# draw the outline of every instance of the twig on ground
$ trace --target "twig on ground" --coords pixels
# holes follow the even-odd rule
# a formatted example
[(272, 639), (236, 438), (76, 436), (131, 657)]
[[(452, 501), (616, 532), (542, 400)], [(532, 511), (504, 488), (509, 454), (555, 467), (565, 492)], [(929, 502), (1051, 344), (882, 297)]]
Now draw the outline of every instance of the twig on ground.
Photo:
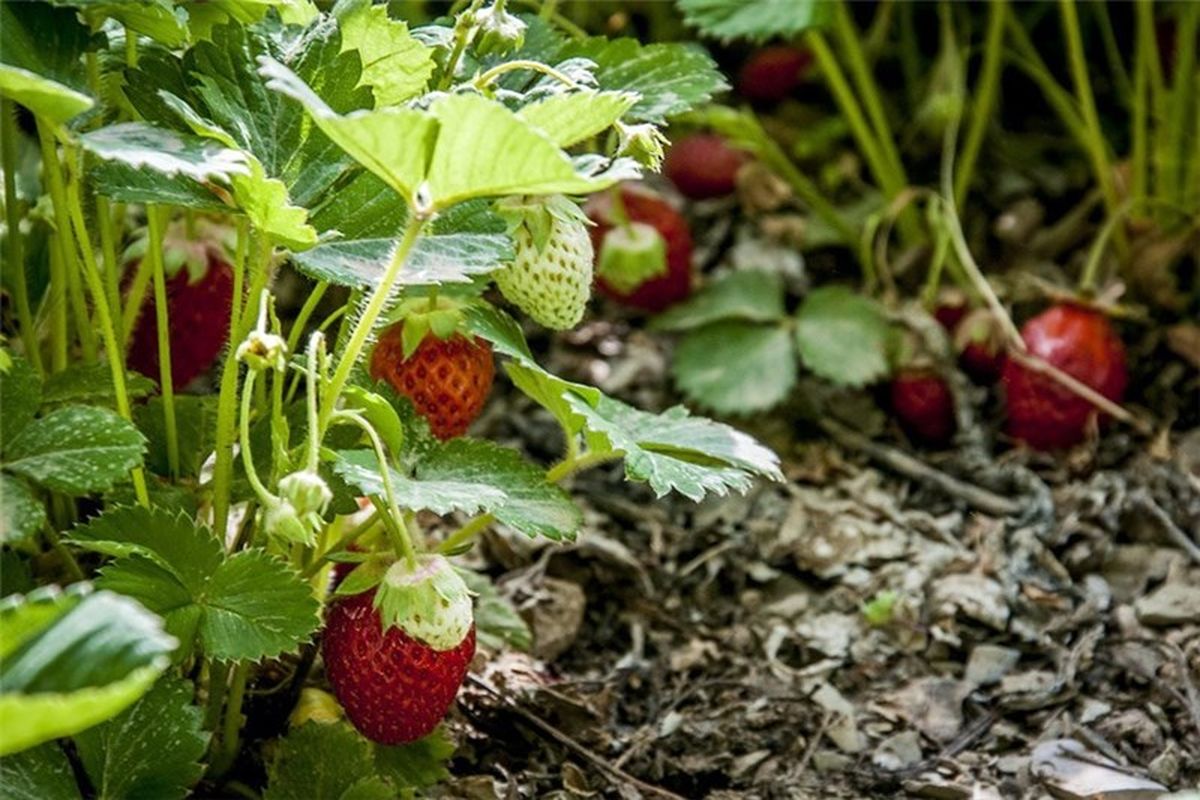
[(471, 674), (467, 680), (498, 699), (506, 709), (515, 714), (532, 726), (589, 762), (615, 782), (631, 786), (646, 794), (673, 800), (685, 800), (681, 796), (662, 788), (647, 783), (618, 768), (556, 727), (520, 706), (485, 680)]
[(907, 477), (933, 486), (983, 512), (998, 517), (1016, 516), (1022, 510), (1022, 504), (951, 476), (899, 450), (876, 442), (830, 419), (824, 419), (819, 423), (823, 430), (843, 446), (859, 451), (889, 468)]
[(1140, 490), (1131, 494), (1130, 502), (1138, 506), (1152, 517), (1160, 526), (1169, 539), (1189, 556), (1195, 563), (1200, 564), (1200, 546), (1190, 538), (1183, 530), (1179, 528), (1161, 506), (1144, 490)]

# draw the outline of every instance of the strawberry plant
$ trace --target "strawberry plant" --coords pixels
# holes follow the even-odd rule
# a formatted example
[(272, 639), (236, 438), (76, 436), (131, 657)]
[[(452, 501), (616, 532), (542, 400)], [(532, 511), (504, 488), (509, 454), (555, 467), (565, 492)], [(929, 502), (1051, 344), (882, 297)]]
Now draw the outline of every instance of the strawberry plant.
[[(776, 456), (749, 436), (678, 407), (651, 414), (539, 366), (514, 314), (554, 330), (579, 324), (592, 291), (595, 238), (580, 204), (660, 166), (665, 122), (706, 102), (726, 85), (706, 54), (689, 46), (596, 38), (498, 1), (461, 3), (452, 17), (408, 22), (365, 0), (342, 0), (326, 10), (308, 2), (149, 2), (0, 4), (0, 88), (5, 190), (5, 286), (13, 311), (0, 371), (4, 662), (0, 672), (2, 782), (31, 797), (130, 796), (394, 797), (439, 782), (453, 746), (441, 726), (476, 652), (528, 638), (486, 580), (454, 561), (490, 526), (557, 541), (573, 540), (583, 521), (566, 488), (577, 471), (623, 460), (625, 478), (696, 500), (781, 477)], [(565, 450), (556, 464), (537, 464), (517, 449), (465, 435), (487, 404), (498, 358), (509, 381), (558, 422)], [(690, 286), (690, 245), (685, 227), (636, 199), (625, 207), (666, 241), (667, 283), (637, 302), (657, 308)], [(297, 309), (280, 301), (284, 273), (305, 287)]]

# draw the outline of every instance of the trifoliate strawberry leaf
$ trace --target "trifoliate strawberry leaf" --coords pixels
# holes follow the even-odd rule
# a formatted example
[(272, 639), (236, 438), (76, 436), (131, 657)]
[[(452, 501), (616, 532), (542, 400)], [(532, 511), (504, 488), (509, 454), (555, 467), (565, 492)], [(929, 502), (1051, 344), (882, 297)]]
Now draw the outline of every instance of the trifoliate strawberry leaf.
[[(42, 403), (46, 405), (57, 405), (70, 403), (115, 405), (115, 392), (112, 380), (112, 372), (108, 364), (86, 364), (69, 367), (48, 377), (42, 389)], [(127, 371), (125, 375), (126, 393), (129, 399), (141, 399), (155, 393), (156, 387), (152, 380), (136, 372)]]
[(19, 541), (35, 534), (40, 530), (47, 520), (45, 508), (42, 501), (35, 495), (32, 488), (23, 480), (0, 472), (0, 541), (5, 543)]
[(704, 418), (692, 417), (685, 408), (678, 406), (657, 415), (642, 411), (605, 396), (595, 405), (574, 394), (567, 394), (566, 401), (585, 419), (589, 447), (594, 452), (619, 452), (623, 454), (627, 479), (648, 482), (659, 497), (674, 490), (697, 502), (709, 493), (723, 495), (732, 490), (744, 492), (750, 489), (756, 476), (782, 481), (778, 457), (751, 437), (725, 425)]
[(423, 93), (434, 68), (432, 50), (414, 38), (409, 32), (406, 23), (389, 18), (386, 6), (371, 4), (369, 0), (354, 0), (339, 4), (335, 10), (341, 32), (342, 50), (357, 50), (363, 66), (360, 86), (369, 86), (374, 94), (376, 107), (394, 106)]
[(169, 177), (182, 176), (200, 183), (215, 182), (228, 185), (233, 175), (248, 173), (247, 157), (241, 151), (223, 147), (209, 140), (140, 122), (128, 122), (106, 126), (79, 136), (80, 146), (87, 152), (101, 160), (119, 162), (142, 174), (149, 172)]
[(42, 379), (26, 359), (20, 356), (14, 356), (7, 371), (0, 373), (0, 408), (4, 409), (0, 416), (0, 452), (6, 450), (9, 443), (16, 435), (31, 424), (42, 402), (43, 384)]
[(532, 645), (532, 633), (524, 620), (510, 601), (501, 595), (490, 578), (479, 573), (464, 569), (459, 570), (475, 598), (475, 617), (477, 640), (482, 647), (497, 651), (513, 648), (527, 652)]
[(571, 159), (539, 130), (498, 102), (476, 95), (445, 95), (434, 101), (426, 112), (394, 107), (342, 115), (332, 110), (299, 76), (277, 61), (263, 57), (260, 70), (271, 88), (300, 102), (320, 129), (355, 159), (412, 204), (418, 185), (428, 183), (429, 201), (434, 209), (443, 209), (472, 198), (514, 194), (590, 193), (611, 186), (618, 177), (608, 173), (586, 175), (578, 171)]
[(397, 789), (375, 771), (373, 745), (346, 724), (309, 722), (291, 731), (281, 742), (274, 760), (267, 766), (268, 784), (263, 800), (366, 800), (376, 798), (388, 800), (397, 796)]
[(795, 383), (797, 368), (796, 354), (791, 331), (784, 325), (731, 320), (717, 322), (691, 331), (678, 343), (671, 365), (671, 373), (676, 383), (687, 398), (706, 408), (722, 414), (744, 414), (769, 409), (782, 401)]
[[(312, 277), (345, 286), (374, 287), (383, 275), (396, 249), (408, 216), (403, 198), (372, 173), (362, 171), (348, 184), (331, 195), (313, 214), (312, 221), (326, 240), (311, 249), (295, 255), (294, 261), (301, 270)], [(511, 260), (514, 254), (511, 240), (504, 232), (504, 223), (481, 201), (473, 201), (449, 209), (438, 217), (410, 252), (399, 279), (399, 284), (408, 286), (469, 282), (473, 276), (490, 272), (500, 263)]]
[(795, 335), (801, 357), (806, 367), (819, 377), (841, 385), (861, 386), (885, 376), (888, 370), (889, 327), (882, 311), (875, 302), (845, 287), (829, 286), (816, 289), (808, 295), (796, 313)]
[(566, 492), (547, 481), (545, 471), (529, 462), (517, 451), (487, 441), (463, 438), (447, 441), (418, 464), (417, 475), (420, 480), (451, 480), (501, 488), (505, 497), (499, 503), (488, 503), (487, 508), (500, 522), (531, 537), (544, 536), (552, 540), (573, 540), (582, 523), (582, 514)]
[(82, 798), (69, 760), (57, 742), (47, 742), (36, 747), (6, 756), (0, 760), (0, 786), (4, 786), (5, 800), (72, 800)]
[[(421, 480), (412, 478), (389, 466), (389, 474), (397, 502), (401, 508), (416, 510), (428, 510), (438, 514), (445, 514), (455, 511), (474, 513), (502, 504), (507, 497), (499, 487), (458, 480)], [(374, 452), (370, 450), (344, 450), (335, 452), (334, 471), (363, 494), (385, 496), (385, 488), (379, 465)]]
[(163, 616), (169, 629), (189, 648), (196, 640), (205, 654), (221, 660), (257, 660), (290, 651), (308, 639), (319, 623), (318, 605), (305, 583), (285, 563), (261, 550), (250, 549), (228, 556), (211, 531), (187, 518), (158, 509), (149, 510), (138, 507), (121, 507), (110, 511), (73, 531), (72, 540), (80, 546), (118, 557), (102, 570), (97, 584), (137, 599)]
[(72, 9), (55, 8), (45, 3), (9, 3), (0, 3), (0, 94), (28, 108), (37, 115), (58, 123), (63, 123), (90, 109), (95, 101), (86, 92), (87, 81), (82, 61), (83, 54), (88, 45), (89, 33)]
[(0, 727), (0, 757), (59, 737), (69, 736), (116, 715), (143, 695), (166, 668), (177, 642), (162, 630), (162, 621), (133, 600), (108, 592), (92, 592), (88, 584), (74, 584), (65, 593), (57, 587), (44, 587), (24, 596), (12, 595), (0, 602), (0, 716), (6, 723)]
[(652, 327), (659, 330), (676, 331), (689, 330), (719, 321), (736, 320), (755, 322), (769, 322), (781, 320), (785, 316), (783, 284), (779, 275), (761, 270), (741, 270), (732, 273), (705, 287), (690, 298), (674, 306), (653, 320)]
[(238, 206), (258, 231), (268, 235), (272, 241), (295, 252), (312, 247), (317, 241), (317, 231), (307, 223), (308, 215), (306, 209), (290, 203), (288, 191), (282, 180), (268, 177), (257, 158), (249, 161), (249, 173), (232, 174), (231, 179), (234, 198)]
[(169, 48), (178, 48), (188, 41), (188, 15), (184, 8), (174, 6), (171, 0), (142, 0), (136, 3), (104, 0), (55, 0), (55, 5), (69, 5), (79, 8), (84, 18), (98, 28), (109, 18), (115, 20), (127, 29), (150, 38)]
[(141, 464), (145, 439), (133, 424), (108, 410), (90, 406), (68, 406), (54, 411), (28, 425), (4, 445), (4, 467), (50, 489), (74, 496), (105, 490), (126, 477), (131, 469)]
[(190, 787), (199, 780), (203, 772), (201, 761), (206, 751), (209, 735), (203, 728), (203, 713), (193, 703), (194, 688), (191, 683), (175, 678), (164, 677), (143, 697), (115, 718), (76, 735), (74, 739), (80, 760), (98, 796), (105, 798), (154, 798), (158, 800), (173, 800), (185, 797)]
[(638, 95), (626, 92), (602, 92), (591, 90), (582, 90), (571, 94), (555, 95), (526, 105), (517, 112), (518, 117), (542, 131), (559, 147), (569, 147), (606, 130), (619, 120), (639, 99)]
[(679, 7), (683, 13), (685, 22), (708, 36), (726, 41), (737, 39), (763, 41), (772, 38), (790, 39), (810, 28), (820, 28), (832, 20), (833, 4), (822, 0), (679, 0)]
[(599, 36), (569, 43), (558, 52), (556, 59), (586, 58), (596, 63), (594, 75), (601, 90), (637, 93), (641, 97), (626, 115), (630, 120), (660, 123), (667, 119), (709, 102), (713, 95), (730, 88), (712, 58), (699, 46), (680, 43), (662, 43), (643, 45), (633, 39), (626, 38), (611, 40)]

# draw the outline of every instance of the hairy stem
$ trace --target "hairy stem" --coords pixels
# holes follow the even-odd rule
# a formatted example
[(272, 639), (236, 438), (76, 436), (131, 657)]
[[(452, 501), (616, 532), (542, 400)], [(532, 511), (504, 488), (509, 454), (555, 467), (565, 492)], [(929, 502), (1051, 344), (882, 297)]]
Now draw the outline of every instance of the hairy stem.
[(22, 255), (21, 219), (16, 190), (17, 137), (15, 122), (15, 105), (9, 100), (0, 98), (0, 156), (4, 179), (5, 220), (7, 232), (5, 241), (6, 249), (7, 274), (11, 277), (15, 309), (26, 356), (35, 370), (41, 375), (45, 371), (35, 322), (29, 298), (25, 265)]
[(149, 242), (145, 258), (150, 260), (153, 277), (160, 388), (163, 400), (163, 411), (169, 473), (175, 479), (179, 474), (179, 447), (175, 408), (170, 339), (170, 325), (163, 254), (163, 236), (164, 214), (162, 209), (152, 205), (147, 207), (147, 218)]

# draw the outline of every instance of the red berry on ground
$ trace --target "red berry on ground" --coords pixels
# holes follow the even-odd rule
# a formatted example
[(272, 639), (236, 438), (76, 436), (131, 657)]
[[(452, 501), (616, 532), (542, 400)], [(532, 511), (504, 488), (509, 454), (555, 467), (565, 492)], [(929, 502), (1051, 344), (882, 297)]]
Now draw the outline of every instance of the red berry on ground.
[(387, 329), (376, 344), (370, 361), (370, 375), (376, 380), (385, 380), (399, 393), (409, 398), (418, 412), (427, 419), (434, 435), (443, 440), (462, 435), (481, 412), (491, 389), (494, 376), (494, 367), (491, 344), (477, 337), (473, 341), (457, 333), (444, 340), (429, 333), (408, 359), (404, 358), (402, 338), (403, 321)]
[(735, 192), (737, 173), (746, 161), (746, 154), (730, 146), (723, 137), (713, 134), (694, 134), (682, 138), (671, 145), (663, 165), (663, 174), (687, 197), (694, 200), (701, 200), (725, 196)]
[[(1090, 387), (1113, 402), (1120, 402), (1129, 383), (1124, 347), (1107, 319), (1097, 311), (1071, 304), (1059, 304), (1030, 319), (1022, 328), (1021, 333), (1029, 354), (1040, 358)], [(1093, 405), (1050, 377), (1034, 371), (1012, 357), (1004, 363), (1002, 378), (1005, 388), (1009, 432), (1016, 438), (1037, 449), (1048, 450), (1070, 447), (1083, 440), (1089, 422), (1097, 412)]]
[(915, 368), (900, 369), (890, 384), (891, 404), (897, 419), (906, 433), (916, 440), (929, 445), (942, 446), (949, 443), (956, 430), (953, 398), (944, 380), (930, 370)]
[[(629, 306), (651, 312), (657, 312), (687, 297), (692, 289), (692, 239), (687, 220), (660, 196), (642, 188), (627, 185), (620, 188), (622, 203), (629, 221), (643, 223), (654, 227), (665, 241), (667, 269), (662, 275), (649, 279), (630, 292), (621, 292), (597, 274), (596, 287), (606, 295)], [(591, 197), (586, 209), (589, 218), (596, 223), (590, 230), (595, 251), (600, 254), (604, 237), (616, 224), (610, 194), (606, 192)]]
[[(210, 251), (203, 275), (194, 281), (188, 269), (182, 268), (166, 281), (166, 288), (172, 384), (177, 389), (184, 387), (213, 366), (228, 340), (233, 294), (233, 273), (229, 264)], [(153, 291), (148, 291), (131, 338), (127, 361), (130, 368), (158, 382), (160, 369), (156, 309)]]
[(408, 635), (398, 627), (383, 628), (381, 618), (373, 603), (375, 591), (371, 591), (334, 601), (328, 608), (322, 646), (326, 672), (334, 693), (354, 727), (368, 739), (384, 745), (397, 745), (414, 741), (431, 733), (447, 713), (464, 679), (476, 646), (475, 627), (471, 628), (460, 644), (450, 650), (438, 651)]
[(1005, 358), (1003, 333), (990, 311), (981, 308), (970, 312), (958, 324), (954, 332), (954, 344), (959, 353), (959, 362), (964, 372), (975, 381), (982, 384), (990, 384), (999, 379), (1003, 369)]
[(776, 45), (759, 49), (749, 57), (740, 70), (737, 81), (737, 90), (739, 94), (754, 103), (771, 104), (782, 101), (799, 86), (812, 63), (812, 55), (808, 51), (785, 45)]

